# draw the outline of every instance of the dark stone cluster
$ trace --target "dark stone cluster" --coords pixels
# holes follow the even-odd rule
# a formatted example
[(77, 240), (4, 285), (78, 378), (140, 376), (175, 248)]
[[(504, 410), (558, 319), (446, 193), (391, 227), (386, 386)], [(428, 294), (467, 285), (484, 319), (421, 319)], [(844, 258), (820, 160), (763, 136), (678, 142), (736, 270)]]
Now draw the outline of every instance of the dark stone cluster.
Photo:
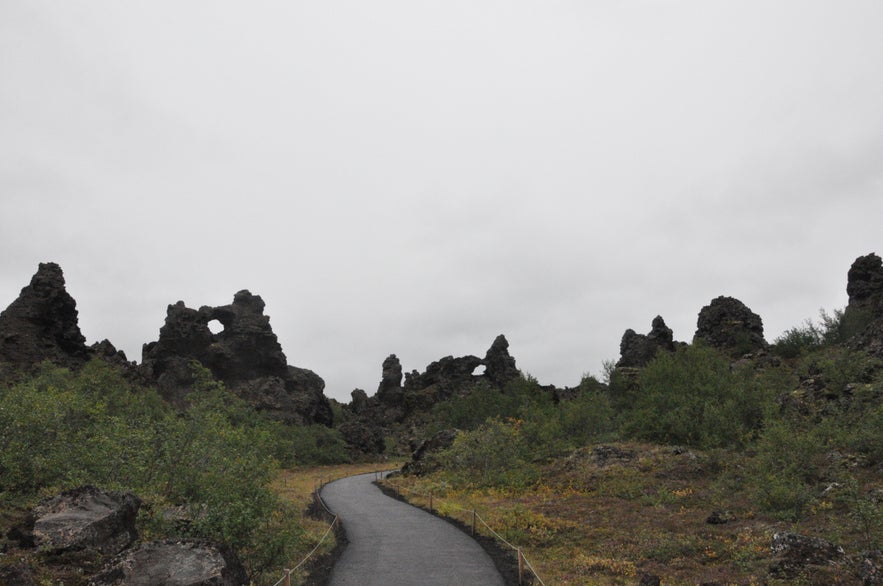
[[(44, 360), (70, 368), (81, 368), (90, 358), (97, 357), (124, 368), (128, 376), (145, 384), (155, 384), (162, 395), (173, 404), (183, 404), (194, 383), (192, 361), (197, 362), (211, 371), (212, 375), (256, 408), (288, 423), (319, 423), (331, 425), (332, 415), (329, 403), (323, 393), (324, 381), (312, 371), (288, 365), (287, 360), (264, 312), (265, 305), (262, 299), (246, 290), (237, 293), (231, 305), (190, 309), (181, 301), (168, 307), (165, 323), (160, 330), (159, 340), (145, 345), (140, 367), (130, 362), (107, 339), (88, 347), (79, 327), (76, 302), (67, 291), (62, 270), (56, 263), (41, 263), (31, 281), (0, 316), (0, 373), (27, 371)], [(208, 326), (213, 320), (223, 325), (223, 330), (215, 335)]]
[[(383, 443), (378, 437), (383, 438), (384, 430), (391, 425), (401, 423), (413, 414), (428, 410), (434, 405), (460, 393), (468, 392), (478, 384), (487, 384), (502, 389), (508, 382), (520, 376), (515, 360), (508, 352), (509, 343), (501, 333), (494, 341), (483, 359), (473, 355), (459, 357), (447, 356), (429, 364), (423, 372), (413, 371), (404, 375), (400, 361), (394, 353), (383, 361), (381, 381), (374, 396), (370, 397), (361, 389), (355, 389), (352, 393), (352, 402), (346, 407), (353, 417), (339, 428), (349, 445), (371, 454), (380, 452), (364, 448), (373, 446), (377, 450), (383, 451)], [(479, 367), (484, 367), (484, 373), (476, 374)]]
[(744, 303), (732, 297), (720, 296), (711, 301), (709, 305), (702, 308), (699, 314), (694, 342), (699, 341), (734, 355), (740, 355), (766, 349), (768, 345), (764, 338), (762, 318), (750, 310)]
[[(183, 403), (194, 382), (191, 364), (194, 360), (210, 370), (214, 377), (258, 409), (288, 423), (318, 423), (332, 425), (331, 407), (323, 393), (324, 381), (312, 371), (290, 366), (264, 312), (265, 302), (245, 289), (235, 294), (232, 304), (218, 307), (204, 306), (197, 310), (189, 308), (181, 301), (168, 307), (165, 323), (160, 330), (159, 341), (144, 344), (141, 367), (155, 381), (161, 394), (172, 403)], [(214, 334), (208, 325), (216, 319), (223, 327), (223, 331)]]

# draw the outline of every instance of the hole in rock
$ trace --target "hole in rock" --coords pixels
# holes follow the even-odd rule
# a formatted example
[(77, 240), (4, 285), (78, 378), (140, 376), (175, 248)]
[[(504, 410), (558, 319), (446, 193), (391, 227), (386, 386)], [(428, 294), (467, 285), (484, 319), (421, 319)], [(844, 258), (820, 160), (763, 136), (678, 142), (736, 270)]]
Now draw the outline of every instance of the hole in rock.
[(486, 370), (486, 366), (482, 365), (478, 365), (475, 369), (472, 374), (474, 376), (480, 376), (485, 374)]
[(223, 332), (224, 328), (223, 324), (218, 320), (215, 319), (208, 322), (208, 327), (210, 331), (214, 334), (218, 334)]

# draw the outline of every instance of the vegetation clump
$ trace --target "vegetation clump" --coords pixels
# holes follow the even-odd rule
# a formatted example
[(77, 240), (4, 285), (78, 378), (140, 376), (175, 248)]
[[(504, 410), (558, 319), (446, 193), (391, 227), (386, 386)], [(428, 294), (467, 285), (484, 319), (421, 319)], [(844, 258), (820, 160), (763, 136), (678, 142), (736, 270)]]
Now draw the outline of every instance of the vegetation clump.
[[(476, 388), (435, 407), (425, 425), (426, 434), (450, 426), (461, 429), (451, 447), (436, 455), (443, 469), (425, 477), (400, 479), (412, 490), (435, 493), (436, 509), (453, 514), (474, 508), (495, 521), (494, 530), (524, 547), (551, 583), (631, 584), (637, 575), (658, 575), (671, 584), (716, 581), (723, 583), (847, 583), (858, 578), (862, 552), (879, 550), (883, 542), (883, 484), (879, 472), (883, 459), (883, 359), (848, 343), (859, 329), (855, 312), (837, 311), (786, 332), (770, 346), (742, 356), (698, 341), (658, 353), (643, 368), (609, 367), (604, 384), (589, 375), (565, 396), (525, 375), (501, 388)], [(785, 578), (769, 575), (772, 535), (779, 530), (818, 535), (843, 547), (849, 556), (828, 566), (799, 568)]]
[(36, 374), (0, 390), (0, 506), (10, 517), (20, 516), (40, 499), (85, 484), (137, 494), (144, 501), (139, 516), (139, 530), (144, 540), (177, 537), (205, 538), (232, 548), (243, 562), (251, 580), (259, 581), (263, 573), (284, 567), (304, 537), (299, 524), (300, 511), (292, 511), (270, 486), (281, 467), (346, 459), (343, 442), (335, 431), (323, 426), (292, 427), (264, 417), (214, 379), (203, 367), (193, 364), (196, 382), (184, 408), (172, 408), (154, 389), (130, 383), (116, 367), (94, 358), (77, 373), (45, 362)]

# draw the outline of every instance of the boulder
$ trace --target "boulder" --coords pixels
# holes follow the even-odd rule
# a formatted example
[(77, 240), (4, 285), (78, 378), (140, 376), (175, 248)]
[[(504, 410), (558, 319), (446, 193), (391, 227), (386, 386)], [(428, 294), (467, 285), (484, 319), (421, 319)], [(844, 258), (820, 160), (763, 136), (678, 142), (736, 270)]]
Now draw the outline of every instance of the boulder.
[(740, 301), (731, 297), (720, 296), (711, 301), (710, 305), (703, 307), (699, 314), (694, 342), (700, 341), (733, 355), (742, 355), (767, 349), (768, 345), (763, 336), (763, 326), (761, 318)]
[(209, 542), (201, 540), (162, 540), (146, 543), (119, 555), (101, 572), (90, 581), (90, 586), (151, 586), (159, 584), (166, 586), (242, 586), (248, 583), (246, 572), (240, 561), (232, 553)]
[(652, 321), (651, 330), (647, 335), (637, 334), (633, 329), (627, 329), (622, 338), (620, 345), (620, 359), (617, 363), (616, 367), (643, 367), (653, 359), (659, 350), (672, 351), (676, 350), (673, 338), (673, 331), (667, 327), (662, 317), (658, 316)]
[(385, 443), (383, 429), (366, 421), (359, 419), (345, 422), (339, 426), (339, 431), (350, 448), (354, 449), (364, 454), (379, 455), (385, 451)]
[(855, 260), (848, 273), (847, 292), (849, 296), (849, 301), (842, 318), (842, 334), (848, 338), (847, 345), (855, 349), (862, 350), (883, 359), (883, 259), (872, 253)]
[(402, 471), (403, 474), (412, 474), (418, 476), (430, 473), (438, 468), (438, 463), (434, 460), (437, 453), (452, 446), (459, 433), (457, 429), (450, 429), (441, 431), (431, 438), (418, 443), (417, 447), (412, 454), (412, 459), (403, 466)]
[(845, 551), (839, 546), (819, 538), (805, 536), (788, 532), (781, 532), (773, 535), (771, 546), (771, 551), (775, 559), (770, 567), (770, 573), (775, 576), (790, 579), (795, 578), (809, 566), (828, 566), (837, 564), (845, 561)]
[[(331, 425), (333, 416), (327, 399), (324, 395), (324, 381), (312, 371), (287, 365), (287, 360), (264, 312), (265, 305), (261, 297), (244, 290), (236, 293), (232, 304), (219, 307), (204, 306), (197, 310), (188, 307), (181, 301), (168, 306), (166, 319), (157, 341), (144, 345), (141, 369), (157, 384), (158, 391), (173, 404), (184, 404), (194, 382), (191, 364), (194, 360), (209, 369), (214, 377), (257, 409), (287, 423), (317, 423)], [(223, 326), (223, 331), (214, 334), (208, 325), (215, 320)]]
[(847, 281), (848, 307), (853, 308), (870, 307), (876, 314), (883, 310), (883, 259), (874, 253), (855, 259), (848, 272)]
[(726, 524), (737, 520), (736, 516), (731, 511), (725, 510), (714, 510), (706, 519), (706, 524), (719, 525)]
[(351, 402), (349, 407), (353, 414), (360, 415), (366, 412), (370, 406), (370, 401), (365, 390), (356, 388), (351, 393)]
[(61, 494), (43, 501), (33, 509), (34, 526), (32, 530), (34, 545), (57, 553), (70, 551), (93, 550), (106, 555), (113, 555), (132, 544), (138, 537), (135, 520), (142, 501), (130, 493), (105, 492), (92, 486), (84, 486)]
[(859, 573), (863, 586), (880, 586), (883, 582), (883, 551), (879, 550), (875, 550), (862, 553), (859, 557)]
[(516, 361), (508, 352), (509, 344), (504, 335), (500, 333), (487, 351), (483, 362), (486, 368), (485, 375), (492, 382), (497, 386), (502, 387), (511, 380), (518, 378), (521, 374), (516, 365)]
[(484, 364), (483, 360), (471, 354), (463, 357), (446, 356), (435, 362), (429, 364), (424, 373), (413, 372), (405, 375), (405, 391), (418, 391), (434, 385), (439, 385), (449, 389), (459, 387), (473, 382), (473, 374), (478, 367)]
[(20, 561), (9, 565), (0, 565), (0, 584), (7, 586), (37, 586), (38, 582), (35, 579), (31, 570), (23, 561)]
[(18, 368), (27, 368), (46, 360), (67, 367), (80, 367), (90, 358), (91, 353), (78, 326), (78, 313), (75, 300), (67, 293), (62, 269), (57, 263), (40, 263), (29, 284), (22, 289), (18, 298), (9, 305), (0, 315), (0, 362), (10, 363)]
[(127, 369), (134, 369), (135, 363), (128, 360), (124, 351), (117, 349), (109, 340), (105, 339), (100, 342), (94, 343), (90, 348), (91, 354), (100, 358), (109, 363), (118, 365)]
[(391, 354), (384, 361), (382, 365), (382, 379), (378, 387), (376, 395), (377, 399), (382, 403), (392, 406), (402, 406), (403, 398), (402, 380), (403, 376), (401, 363), (395, 354)]

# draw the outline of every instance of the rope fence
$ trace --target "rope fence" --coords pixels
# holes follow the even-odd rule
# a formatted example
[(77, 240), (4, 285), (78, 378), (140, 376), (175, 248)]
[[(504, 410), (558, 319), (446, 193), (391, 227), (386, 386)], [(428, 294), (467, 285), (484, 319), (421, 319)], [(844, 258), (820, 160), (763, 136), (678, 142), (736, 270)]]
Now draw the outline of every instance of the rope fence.
[[(306, 564), (315, 554), (331, 533), (341, 528), (339, 516), (330, 510), (321, 497), (320, 492), (325, 485), (346, 476), (324, 478), (321, 476), (316, 481), (312, 493), (314, 502), (318, 504), (323, 510), (326, 516), (331, 519), (330, 524), (323, 535), (312, 550), (296, 565), (289, 569), (282, 569), (283, 575), (273, 586), (292, 586), (292, 575)], [(392, 471), (375, 471), (375, 480), (382, 479), (384, 474), (387, 474)]]
[[(471, 515), (471, 535), (476, 536), (478, 523), (485, 527), (490, 535), (514, 551), (517, 557), (519, 585), (524, 585), (528, 574), (541, 586), (545, 584), (523, 552), (521, 548), (511, 543), (491, 527), (474, 508), (470, 509), (460, 506), (455, 503), (435, 497), (432, 492), (424, 493), (403, 486), (399, 483), (390, 482), (390, 486), (400, 493), (405, 492), (428, 499), (430, 512), (436, 513), (438, 504), (444, 504), (447, 509), (461, 511)], [(312, 550), (296, 565), (290, 569), (283, 569), (283, 576), (272, 586), (292, 586), (292, 575), (304, 566), (315, 554), (331, 533), (341, 528), (339, 516), (332, 512), (321, 497), (320, 492), (325, 485), (340, 478), (327, 478), (319, 477), (313, 490), (313, 499), (323, 510), (326, 516), (331, 519), (330, 524), (321, 538)], [(392, 471), (375, 471), (375, 480), (381, 480)]]
[(471, 515), (471, 535), (475, 536), (477, 523), (481, 523), (493, 537), (511, 549), (516, 552), (518, 567), (518, 581), (519, 585), (525, 584), (525, 580), (528, 571), (535, 581), (542, 586), (546, 585), (525, 555), (521, 548), (511, 543), (496, 531), (478, 514), (476, 510), (463, 507), (452, 502), (435, 497), (432, 492), (423, 493), (393, 482), (388, 483), (401, 493), (405, 492), (428, 499), (429, 505), (429, 511), (435, 513), (439, 503), (443, 503), (447, 509), (457, 510)]

